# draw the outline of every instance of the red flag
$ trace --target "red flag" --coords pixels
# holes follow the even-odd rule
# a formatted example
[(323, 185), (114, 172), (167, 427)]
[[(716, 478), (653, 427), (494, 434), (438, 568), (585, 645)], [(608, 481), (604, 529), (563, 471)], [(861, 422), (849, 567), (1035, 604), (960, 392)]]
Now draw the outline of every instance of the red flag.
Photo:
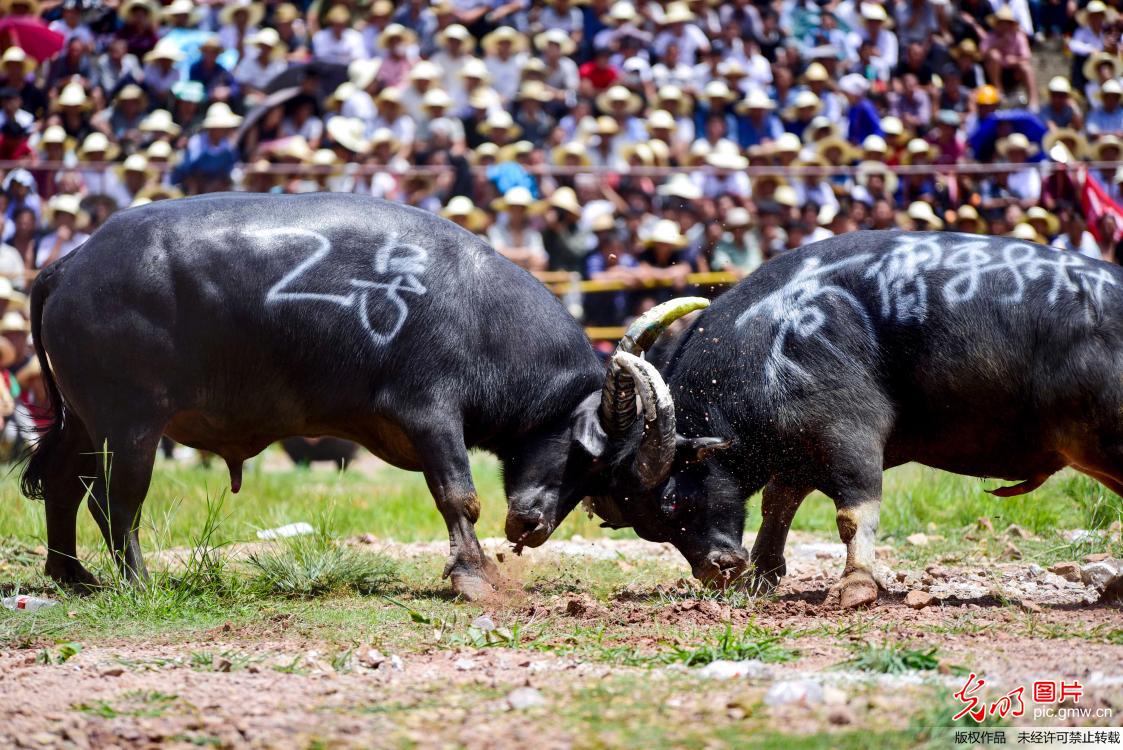
[(1109, 196), (1103, 186), (1089, 170), (1083, 169), (1078, 177), (1082, 178), (1081, 201), (1082, 209), (1087, 221), (1088, 229), (1098, 241), (1101, 240), (1099, 224), (1099, 218), (1104, 214), (1109, 213), (1113, 214), (1116, 220), (1116, 226), (1123, 229), (1123, 207)]

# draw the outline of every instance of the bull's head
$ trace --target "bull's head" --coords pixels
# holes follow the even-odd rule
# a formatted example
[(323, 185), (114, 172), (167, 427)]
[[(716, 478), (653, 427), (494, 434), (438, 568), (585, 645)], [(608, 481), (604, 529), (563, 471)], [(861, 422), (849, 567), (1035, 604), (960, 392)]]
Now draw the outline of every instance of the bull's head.
[(675, 409), (671, 394), (659, 371), (642, 356), (674, 320), (710, 304), (703, 298), (682, 298), (655, 307), (633, 322), (611, 358), (602, 390), (589, 396), (571, 415), (565, 429), (554, 432), (550, 440), (534, 441), (507, 465), (506, 479), (509, 508), (506, 536), (519, 547), (542, 544), (578, 502), (585, 498), (590, 509), (610, 527), (632, 527), (646, 540), (673, 543), (688, 560), (697, 578), (715, 583), (736, 578), (747, 566), (747, 556), (740, 542), (744, 521), (744, 499), (724, 490), (732, 485), (706, 458), (730, 445), (719, 437), (683, 437), (677, 433)]

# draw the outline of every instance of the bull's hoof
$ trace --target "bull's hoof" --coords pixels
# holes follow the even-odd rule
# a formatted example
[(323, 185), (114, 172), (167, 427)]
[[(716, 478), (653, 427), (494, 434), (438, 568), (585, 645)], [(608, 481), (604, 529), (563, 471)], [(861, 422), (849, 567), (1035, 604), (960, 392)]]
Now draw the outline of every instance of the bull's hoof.
[(878, 597), (878, 587), (872, 576), (864, 572), (855, 572), (846, 576), (839, 582), (838, 587), (840, 596), (839, 604), (842, 609), (852, 609), (871, 605), (875, 603)]
[(502, 575), (496, 563), (489, 557), (485, 555), (482, 562), (482, 572), (487, 581), (494, 587), (498, 587), (502, 580)]
[(752, 563), (751, 574), (746, 577), (746, 589), (755, 595), (767, 595), (772, 593), (786, 573), (786, 561), (782, 559), (777, 562), (756, 561)]
[(54, 556), (49, 553), (44, 568), (45, 574), (60, 586), (78, 593), (89, 593), (101, 587), (99, 580), (92, 574), (76, 559)]
[(462, 573), (453, 571), (451, 578), (453, 592), (463, 599), (473, 602), (484, 601), (495, 595), (497, 589), (486, 578), (474, 572), (470, 573)]

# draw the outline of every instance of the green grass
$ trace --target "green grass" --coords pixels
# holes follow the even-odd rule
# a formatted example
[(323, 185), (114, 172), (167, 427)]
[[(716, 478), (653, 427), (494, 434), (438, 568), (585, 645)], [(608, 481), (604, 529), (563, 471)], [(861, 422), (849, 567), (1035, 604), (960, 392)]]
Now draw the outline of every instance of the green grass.
[[(868, 642), (851, 645), (852, 656), (837, 665), (838, 667), (883, 674), (901, 674), (912, 671), (927, 671), (939, 669), (941, 662), (937, 655), (939, 647), (915, 648), (909, 645), (890, 641), (880, 643)], [(960, 671), (955, 666), (952, 671)]]

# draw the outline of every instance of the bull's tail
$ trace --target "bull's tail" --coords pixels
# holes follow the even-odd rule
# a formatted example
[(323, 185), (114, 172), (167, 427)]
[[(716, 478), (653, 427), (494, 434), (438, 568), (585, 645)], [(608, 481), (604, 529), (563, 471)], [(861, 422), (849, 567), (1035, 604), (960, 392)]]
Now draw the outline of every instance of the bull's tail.
[(23, 468), (21, 476), (21, 489), (26, 498), (44, 500), (44, 477), (51, 456), (61, 443), (66, 409), (43, 344), (42, 331), (43, 309), (49, 292), (53, 285), (54, 274), (47, 270), (38, 277), (32, 287), (30, 297), (30, 324), (34, 347), (41, 369), (47, 393), (47, 403), (34, 407), (40, 411), (33, 414), (41, 425), (38, 430), (38, 437), (29, 447), (23, 458)]

